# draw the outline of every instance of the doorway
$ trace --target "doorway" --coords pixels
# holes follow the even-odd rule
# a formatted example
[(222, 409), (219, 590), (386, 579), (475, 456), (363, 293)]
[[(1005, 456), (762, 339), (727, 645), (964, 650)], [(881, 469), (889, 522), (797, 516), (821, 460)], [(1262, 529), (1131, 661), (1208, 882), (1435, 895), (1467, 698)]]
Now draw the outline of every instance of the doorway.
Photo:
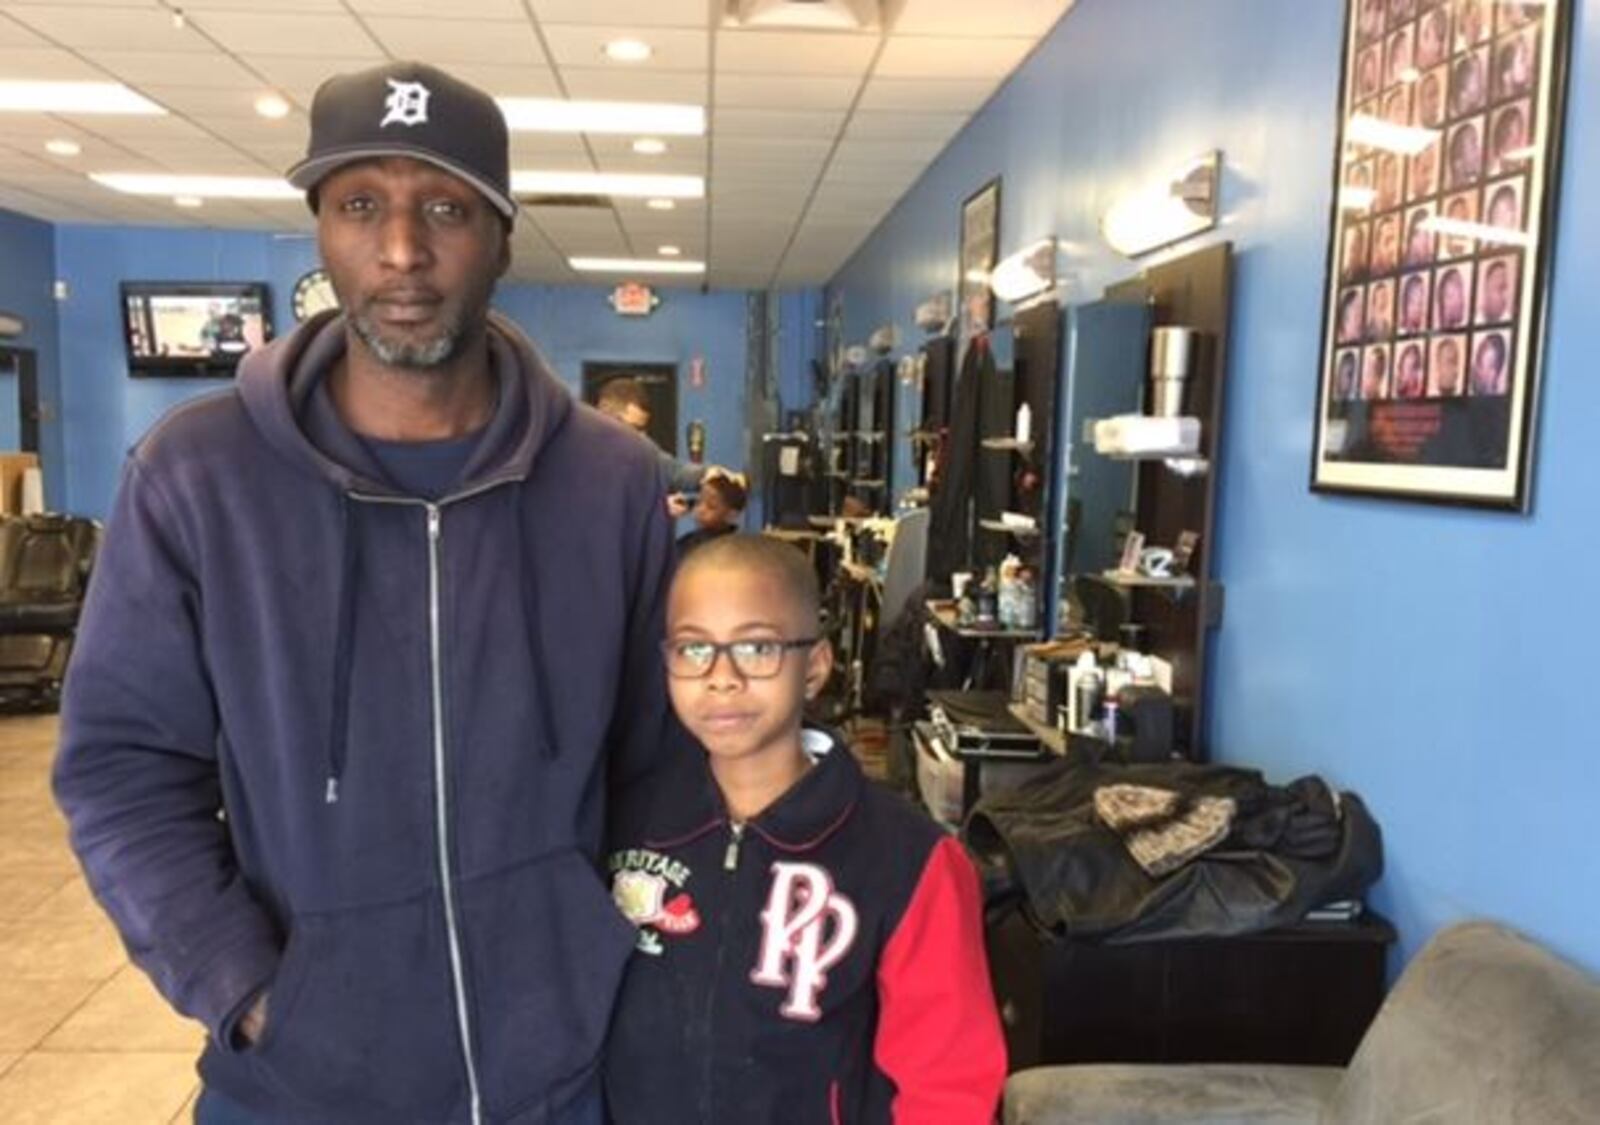
[[(32, 349), (0, 347), (0, 450), (17, 450), (38, 454), (40, 441), (40, 413), (37, 356)], [(14, 413), (11, 403), (16, 404)]]
[(644, 387), (649, 399), (650, 420), (646, 433), (659, 447), (676, 457), (678, 453), (677, 421), (678, 403), (677, 365), (658, 363), (592, 362), (585, 361), (582, 370), (582, 398), (585, 403), (594, 404), (603, 385), (615, 378), (632, 377)]

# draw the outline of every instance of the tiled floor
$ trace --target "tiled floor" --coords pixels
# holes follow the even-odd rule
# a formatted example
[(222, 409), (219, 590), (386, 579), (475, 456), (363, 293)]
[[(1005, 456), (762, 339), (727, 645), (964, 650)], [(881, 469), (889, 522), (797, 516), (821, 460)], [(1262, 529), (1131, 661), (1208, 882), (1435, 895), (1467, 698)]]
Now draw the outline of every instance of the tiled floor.
[(131, 966), (112, 928), (89, 896), (67, 844), (65, 826), (49, 795), (49, 769), (56, 739), (56, 719), (49, 717), (0, 717), (0, 1124), (15, 1125), (159, 1125), (190, 1120), (196, 1087), (195, 1062), (205, 1037), (200, 1027), (172, 1013), (140, 972)]

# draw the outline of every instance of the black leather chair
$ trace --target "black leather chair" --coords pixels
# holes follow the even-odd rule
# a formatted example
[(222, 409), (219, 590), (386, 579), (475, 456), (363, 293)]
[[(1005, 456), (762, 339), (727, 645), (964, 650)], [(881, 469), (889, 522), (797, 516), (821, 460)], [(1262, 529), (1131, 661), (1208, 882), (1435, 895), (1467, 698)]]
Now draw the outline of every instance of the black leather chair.
[(57, 703), (100, 534), (99, 524), (89, 519), (53, 514), (0, 517), (0, 702), (10, 706), (50, 707)]

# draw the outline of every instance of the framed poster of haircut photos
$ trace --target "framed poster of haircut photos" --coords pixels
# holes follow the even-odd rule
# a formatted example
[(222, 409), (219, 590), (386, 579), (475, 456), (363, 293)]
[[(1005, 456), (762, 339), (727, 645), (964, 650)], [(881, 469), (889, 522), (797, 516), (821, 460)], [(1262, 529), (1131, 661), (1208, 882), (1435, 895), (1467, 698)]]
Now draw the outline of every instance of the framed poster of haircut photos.
[(1311, 480), (1312, 489), (1522, 511), (1528, 510), (1570, 54), (1573, 0), (1347, 0), (1346, 32)]

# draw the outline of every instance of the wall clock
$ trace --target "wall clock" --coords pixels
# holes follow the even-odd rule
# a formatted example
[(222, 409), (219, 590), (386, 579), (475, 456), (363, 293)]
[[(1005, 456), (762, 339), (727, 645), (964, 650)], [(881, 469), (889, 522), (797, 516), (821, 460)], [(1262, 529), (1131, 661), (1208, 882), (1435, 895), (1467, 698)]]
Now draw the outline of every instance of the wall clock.
[(318, 268), (308, 272), (297, 281), (293, 289), (291, 301), (293, 314), (297, 321), (302, 322), (327, 309), (337, 309), (339, 302), (330, 279), (325, 270)]

